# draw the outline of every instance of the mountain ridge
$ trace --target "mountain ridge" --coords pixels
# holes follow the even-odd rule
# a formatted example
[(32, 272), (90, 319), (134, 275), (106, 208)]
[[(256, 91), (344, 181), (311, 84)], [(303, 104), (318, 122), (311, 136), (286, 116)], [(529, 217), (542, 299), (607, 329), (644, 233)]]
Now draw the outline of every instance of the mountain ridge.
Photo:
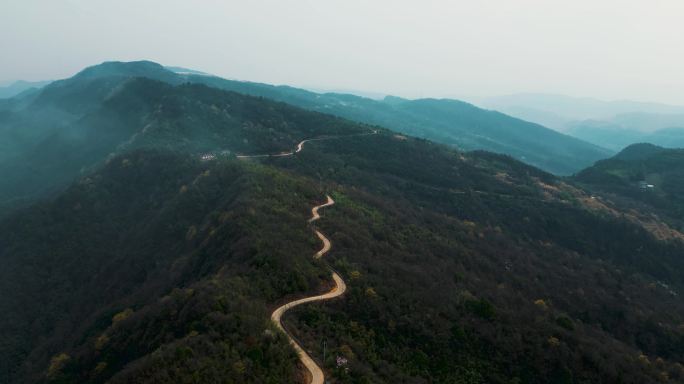
[(222, 89), (250, 95), (270, 98), (306, 109), (338, 116), (362, 123), (382, 126), (407, 134), (430, 139), (465, 150), (483, 149), (508, 154), (526, 162), (558, 174), (571, 174), (591, 164), (596, 160), (610, 156), (611, 152), (602, 148), (556, 132), (545, 127), (501, 114), (497, 115), (460, 100), (446, 99), (426, 99), (428, 104), (438, 104), (454, 109), (437, 120), (429, 110), (420, 110), (420, 106), (427, 102), (419, 100), (408, 100), (404, 103), (397, 103), (397, 99), (386, 98), (377, 100), (349, 94), (329, 93), (320, 94), (289, 86), (276, 86), (254, 82), (229, 80), (207, 74), (195, 75), (192, 70), (175, 73), (156, 63), (142, 61), (129, 63), (121, 62), (106, 62), (83, 70), (77, 77), (127, 74), (127, 76), (144, 76), (176, 85), (186, 82), (199, 83)]
[(684, 201), (681, 196), (684, 192), (684, 172), (681, 167), (684, 163), (684, 149), (663, 148), (649, 143), (640, 143), (629, 146), (612, 158), (601, 161), (577, 174), (574, 179), (583, 184), (587, 188), (597, 193), (607, 194), (625, 200), (625, 205), (644, 206), (640, 209), (651, 210), (675, 228), (684, 228)]
[[(188, 79), (220, 88), (269, 98), (321, 112), (334, 114), (354, 121), (383, 126), (405, 134), (426, 138), (465, 150), (483, 149), (507, 154), (548, 171), (560, 174), (572, 174), (600, 159), (610, 156), (613, 152), (554, 131), (537, 124), (484, 110), (464, 101), (449, 99), (423, 99), (412, 100), (388, 98), (377, 100), (352, 95), (318, 94), (291, 87), (221, 79), (216, 77), (193, 78)], [(448, 118), (452, 120), (437, 120), (427, 111), (416, 110), (415, 106), (423, 104), (425, 100), (430, 104), (439, 103), (457, 107)]]
[[(679, 374), (671, 363), (680, 353), (671, 334), (684, 307), (665, 288), (645, 289), (641, 285), (658, 280), (676, 292), (684, 286), (681, 276), (674, 272), (684, 243), (663, 243), (635, 224), (593, 212), (584, 206), (588, 196), (553, 176), (504, 156), (483, 152), (463, 154), (424, 140), (398, 138), (389, 131), (377, 134), (311, 142), (294, 156), (240, 161), (229, 156), (203, 161), (194, 153), (134, 150), (112, 157), (102, 169), (83, 177), (55, 201), (23, 211), (0, 223), (0, 256), (9, 268), (0, 271), (4, 292), (31, 292), (48, 306), (25, 305), (26, 315), (49, 327), (50, 343), (29, 342), (30, 357), (22, 367), (30, 382), (128, 382), (214, 380), (222, 377), (249, 383), (268, 378), (295, 382), (294, 355), (288, 351), (287, 341), (268, 327), (269, 304), (299, 292), (322, 289), (329, 274), (309, 256), (319, 248), (302, 224), (309, 218), (309, 204), (320, 199), (320, 189), (330, 190), (337, 204), (320, 225), (335, 243), (329, 261), (348, 283), (348, 297), (338, 302), (296, 310), (283, 321), (308, 350), (321, 357), (319, 337), (327, 337), (329, 352), (349, 360), (349, 371), (337, 369), (331, 357), (321, 365), (338, 381), (452, 380), (470, 374), (482, 382), (505, 382), (511, 377), (538, 382), (569, 382), (580, 376), (599, 382), (655, 383), (660, 370), (632, 363), (642, 349), (674, 378)], [(81, 280), (86, 285), (77, 291), (82, 303), (76, 307), (64, 290)], [(51, 331), (55, 315), (83, 325)], [(622, 288), (629, 291), (635, 303), (613, 300)], [(46, 289), (38, 276), (52, 273), (59, 277)], [(636, 332), (646, 332), (653, 345), (632, 341)], [(19, 296), (5, 295), (0, 305), (12, 309)], [(596, 297), (581, 299), (580, 287), (593, 287)], [(17, 311), (1, 320), (25, 324)], [(637, 258), (628, 256), (636, 245), (647, 245)], [(380, 345), (393, 352), (373, 358)], [(630, 374), (629, 379), (611, 372), (611, 366)], [(524, 349), (516, 340), (523, 336), (530, 341)], [(96, 226), (88, 224), (97, 217), (107, 218)], [(649, 329), (653, 316), (663, 324)], [(108, 286), (106, 290), (87, 288), (94, 284)], [(593, 362), (588, 366), (573, 362), (584, 359)], [(613, 313), (626, 310), (627, 320)], [(664, 320), (664, 310), (675, 319)], [(553, 276), (534, 281), (539, 274)]]
[[(5, 106), (4, 123), (18, 129), (30, 127), (35, 137), (23, 137), (31, 151), (1, 172), (12, 187), (35, 191), (32, 177), (54, 180), (58, 190), (0, 217), (0, 312), (0, 381), (12, 383), (61, 383), (238, 382), (247, 384), (305, 382), (294, 351), (269, 317), (279, 305), (330, 290), (329, 267), (311, 256), (321, 248), (307, 224), (312, 206), (328, 193), (336, 204), (316, 226), (335, 244), (324, 257), (348, 287), (343, 299), (294, 309), (282, 317), (282, 324), (321, 367), (328, 379), (339, 384), (457, 382), (467, 379), (475, 383), (572, 383), (641, 384), (683, 379), (684, 305), (678, 296), (684, 289), (684, 229), (674, 213), (660, 217), (662, 207), (600, 192), (579, 177), (563, 179), (506, 155), (479, 150), (463, 152), (443, 144), (260, 97), (246, 95), (184, 80), (178, 85), (142, 77), (124, 76), (116, 65), (111, 76), (92, 75), (56, 84), (22, 104)], [(408, 115), (468, 113), (470, 104), (435, 100), (410, 101), (390, 99), (387, 114), (400, 107)], [(27, 111), (58, 117), (49, 125), (26, 126), (35, 116)], [(650, 159), (649, 146), (636, 146), (621, 155)], [(354, 105), (359, 99), (349, 95), (318, 95), (327, 100)], [(295, 88), (280, 88), (305, 103), (311, 100)], [(669, 156), (665, 169), (678, 171), (681, 158)], [(627, 186), (644, 195), (639, 180), (628, 179)], [(662, 183), (652, 192), (669, 191)]]
[(32, 90), (36, 90), (42, 88), (51, 83), (51, 81), (34, 81), (16, 80), (18, 81), (11, 82), (6, 85), (0, 87), (0, 99), (4, 99), (11, 98)]

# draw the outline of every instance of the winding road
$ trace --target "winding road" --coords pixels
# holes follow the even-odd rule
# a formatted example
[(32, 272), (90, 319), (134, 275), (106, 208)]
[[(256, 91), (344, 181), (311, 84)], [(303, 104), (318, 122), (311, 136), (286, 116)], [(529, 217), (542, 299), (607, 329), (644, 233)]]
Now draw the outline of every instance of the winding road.
[[(294, 339), (285, 329), (282, 324), (282, 316), (288, 310), (299, 305), (312, 302), (329, 300), (340, 296), (344, 294), (347, 288), (345, 281), (333, 270), (332, 275), (335, 285), (331, 290), (324, 294), (303, 298), (289, 302), (277, 308), (271, 315), (271, 319), (280, 330), (284, 332), (287, 337), (299, 356), (300, 360), (309, 372), (310, 376), (309, 384), (324, 384), (325, 377), (321, 368), (311, 357)], [(324, 246), (313, 257), (318, 260), (329, 251), (331, 247), (331, 243), (327, 237), (318, 230), (314, 230), (315, 234), (320, 238)], [(327, 196), (327, 202), (312, 208), (312, 216), (308, 222), (311, 223), (320, 220), (319, 209), (333, 205), (336, 202), (329, 196)]]
[(277, 157), (282, 157), (291, 156), (299, 152), (303, 149), (303, 145), (307, 142), (313, 140), (322, 140), (320, 139), (308, 139), (302, 141), (298, 143), (296, 148), (294, 151), (275, 154), (269, 154), (247, 155), (236, 155), (237, 158), (242, 159), (254, 158)]
[[(314, 360), (287, 331), (282, 324), (282, 317), (289, 309), (306, 303), (329, 300), (340, 296), (344, 294), (347, 288), (346, 284), (336, 271), (331, 271), (333, 280), (335, 285), (331, 290), (323, 294), (303, 298), (289, 302), (281, 306), (274, 310), (271, 316), (272, 321), (287, 337), (290, 343), (296, 351), (302, 363), (309, 372), (309, 384), (324, 384), (325, 380), (325, 375), (321, 368)], [(290, 152), (284, 152), (276, 154), (235, 155), (239, 159), (286, 157), (291, 156), (302, 151), (305, 143), (313, 141), (327, 140), (348, 137), (373, 135), (378, 134), (378, 130), (372, 130), (371, 132), (341, 136), (335, 136), (314, 138), (303, 140), (297, 144), (296, 148)], [(314, 227), (313, 231), (321, 241), (323, 245), (321, 249), (314, 254), (313, 258), (317, 260), (324, 256), (331, 248), (331, 242), (325, 235)], [(334, 200), (327, 194), (327, 201), (320, 205), (314, 206), (311, 210), (312, 215), (308, 222), (313, 223), (321, 218), (318, 210), (335, 204)]]
[(339, 136), (334, 136), (326, 137), (314, 138), (303, 140), (297, 144), (296, 148), (293, 151), (274, 154), (267, 154), (245, 155), (236, 155), (236, 158), (241, 159), (259, 158), (280, 157), (285, 157), (292, 156), (297, 153), (301, 152), (303, 148), (305, 143), (313, 141), (317, 141), (328, 140), (347, 137), (361, 136), (374, 135), (378, 133), (378, 130), (374, 130), (368, 133), (354, 134)]

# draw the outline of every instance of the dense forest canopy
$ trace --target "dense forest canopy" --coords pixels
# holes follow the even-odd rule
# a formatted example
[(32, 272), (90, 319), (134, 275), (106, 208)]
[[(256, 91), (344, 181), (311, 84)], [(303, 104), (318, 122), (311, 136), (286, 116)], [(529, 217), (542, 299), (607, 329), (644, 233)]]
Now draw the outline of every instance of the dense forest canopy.
[[(406, 100), (392, 97), (376, 100), (345, 94), (319, 94), (295, 88), (229, 80), (188, 71), (176, 73), (156, 63), (143, 61), (130, 63), (108, 62), (85, 69), (71, 78), (53, 82), (41, 90), (34, 90), (7, 100), (0, 100), (0, 171), (8, 177), (0, 184), (0, 217), (12, 207), (29, 205), (33, 200), (60, 191), (79, 174), (85, 174), (105, 158), (123, 147), (131, 148), (143, 142), (169, 148), (186, 145), (200, 150), (229, 150), (234, 151), (270, 149), (291, 145), (288, 134), (313, 132), (310, 127), (287, 126), (272, 119), (287, 121), (291, 116), (280, 112), (285, 106), (270, 105), (276, 112), (248, 105), (253, 99), (240, 95), (220, 96), (217, 91), (199, 90), (186, 84), (203, 84), (211, 87), (284, 102), (305, 109), (338, 116), (365, 124), (380, 125), (405, 134), (425, 138), (463, 150), (483, 149), (512, 156), (519, 160), (558, 174), (572, 174), (598, 160), (611, 156), (611, 152), (540, 126), (454, 100)], [(275, 132), (244, 137), (240, 135), (251, 132), (221, 129), (236, 122), (270, 127)], [(170, 137), (165, 137), (168, 127), (158, 126), (161, 113), (166, 124), (182, 124), (192, 128), (183, 130), (188, 136), (178, 143), (172, 138), (182, 130), (176, 128)], [(328, 116), (315, 123), (320, 127), (335, 125)], [(243, 111), (259, 111), (250, 116), (233, 116), (241, 107)], [(151, 84), (151, 79), (164, 84)]]
[(181, 84), (181, 80), (157, 64), (142, 62), (134, 65), (110, 64), (86, 69), (72, 78), (50, 84), (41, 93), (9, 102), (0, 111), (0, 171), (4, 176), (0, 189), (0, 217), (14, 207), (26, 205), (37, 198), (47, 196), (61, 190), (78, 176), (86, 174), (116, 153), (137, 148), (160, 148), (197, 153), (227, 152), (231, 153), (274, 152), (289, 150), (303, 137), (365, 132), (365, 128), (336, 117), (306, 111), (281, 103), (219, 90), (196, 84)]
[(684, 149), (668, 149), (650, 144), (643, 143), (629, 146), (612, 158), (601, 161), (577, 174), (574, 179), (596, 193), (607, 194), (609, 198), (621, 199), (625, 205), (645, 205), (644, 210), (652, 211), (661, 216), (677, 228), (684, 229), (684, 158)]
[[(86, 70), (72, 79), (47, 86), (43, 92), (0, 104), (1, 134), (31, 150), (1, 159), (13, 183), (1, 186), (4, 201), (41, 189), (43, 198), (8, 204), (0, 223), (0, 357), (0, 383), (185, 383), (208, 382), (261, 383), (303, 382), (294, 349), (270, 321), (270, 311), (290, 299), (327, 290), (331, 281), (326, 262), (348, 282), (348, 294), (330, 303), (302, 306), (284, 317), (287, 328), (323, 366), (331, 383), (648, 383), (684, 381), (684, 304), (679, 296), (684, 288), (684, 238), (675, 213), (662, 220), (656, 214), (679, 204), (670, 188), (682, 179), (673, 169), (683, 163), (677, 154), (650, 147), (634, 148), (570, 178), (561, 178), (507, 156), (484, 151), (464, 152), (438, 143), (253, 96), (159, 77), (157, 66), (147, 63), (131, 78), (119, 63)], [(323, 262), (311, 259), (319, 244), (307, 225), (310, 207), (323, 201), (327, 193), (337, 202), (317, 224), (333, 241), (333, 249)], [(387, 100), (390, 104), (447, 114), (468, 106), (449, 106), (452, 102)], [(657, 185), (658, 200), (639, 199), (624, 191), (639, 188), (656, 171), (666, 182)], [(286, 157), (237, 158), (236, 154), (283, 153), (310, 138), (303, 150)], [(39, 123), (47, 116), (55, 119), (50, 126)], [(629, 174), (644, 170), (644, 181)], [(615, 177), (594, 177), (599, 170)]]

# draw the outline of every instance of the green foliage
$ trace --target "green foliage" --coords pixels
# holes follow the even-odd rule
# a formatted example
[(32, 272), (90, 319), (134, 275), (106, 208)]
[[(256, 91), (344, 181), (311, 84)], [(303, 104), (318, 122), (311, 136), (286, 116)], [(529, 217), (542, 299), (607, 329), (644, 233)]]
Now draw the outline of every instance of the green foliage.
[(489, 301), (482, 299), (477, 300), (467, 300), (465, 303), (465, 307), (471, 312), (475, 315), (481, 318), (488, 320), (494, 319), (496, 312), (494, 307)]
[[(680, 338), (662, 331), (676, 327), (684, 309), (665, 289), (646, 289), (644, 282), (660, 279), (681, 288), (681, 244), (658, 241), (642, 228), (618, 218), (600, 216), (568, 202), (569, 195), (561, 180), (503, 156), (486, 153), (458, 154), (419, 140), (399, 140), (388, 134), (371, 137), (342, 139), (335, 143), (319, 142), (292, 161), (268, 163), (314, 177), (319, 174), (341, 186), (334, 196), (338, 204), (319, 225), (333, 237), (335, 268), (348, 276), (349, 296), (329, 306), (301, 308), (289, 328), (301, 340), (309, 340), (308, 348), (321, 357), (320, 339), (327, 339), (329, 348), (348, 344), (355, 353), (348, 372), (336, 374), (335, 378), (344, 383), (413, 381), (501, 383), (518, 382), (542, 383), (584, 379), (589, 382), (622, 383), (656, 382), (659, 371), (633, 366), (633, 358), (648, 344), (635, 342), (636, 335), (648, 332), (649, 350), (663, 357), (670, 372), (678, 371), (674, 364), (684, 351), (674, 346)], [(676, 311), (675, 319), (661, 328), (646, 326), (650, 318), (668, 319)], [(614, 299), (627, 291), (642, 298), (636, 303)], [(545, 197), (543, 183), (559, 189), (556, 200)], [(534, 303), (543, 296), (546, 309), (542, 310)], [(378, 296), (372, 300), (365, 292), (372, 287)], [(363, 277), (352, 279), (353, 271)]]
[[(60, 359), (51, 371), (56, 382), (101, 382), (118, 377), (115, 382), (178, 382), (215, 381), (231, 377), (237, 382), (288, 382), (294, 375), (294, 355), (285, 339), (277, 335), (269, 324), (268, 305), (289, 294), (312, 290), (324, 275), (322, 267), (311, 260), (316, 247), (306, 226), (307, 208), (320, 195), (313, 188), (279, 172), (258, 165), (231, 160), (203, 163), (185, 155), (155, 151), (130, 153), (111, 160), (100, 172), (84, 177), (54, 201), (15, 214), (0, 225), (0, 257), (6, 267), (0, 271), (2, 289), (18, 294), (0, 297), (0, 308), (6, 315), (0, 318), (0, 355), (2, 383), (14, 376), (18, 382), (33, 382), (45, 377), (51, 357), (63, 352), (61, 346), (70, 345), (69, 360)], [(245, 366), (243, 370), (226, 370), (225, 358)], [(197, 227), (194, 237), (187, 238), (188, 227)], [(202, 375), (195, 377), (197, 367), (202, 366)]]
[[(455, 100), (407, 100), (389, 97), (381, 101), (343, 94), (318, 94), (300, 89), (226, 80), (210, 76), (178, 75), (155, 63), (142, 61), (128, 63), (108, 62), (85, 69), (72, 78), (54, 82), (37, 92), (0, 103), (0, 171), (7, 183), (0, 185), (0, 215), (54, 193), (113, 153), (122, 149), (149, 147), (195, 151), (272, 152), (290, 150), (297, 140), (315, 135), (346, 133), (357, 128), (345, 121), (264, 100), (264, 97), (294, 105), (307, 110), (330, 114), (367, 124), (384, 126), (403, 133), (432, 140), (465, 150), (483, 149), (508, 155), (551, 172), (568, 175), (610, 155), (608, 151), (540, 126)], [(218, 90), (232, 91), (259, 97), (252, 98)], [(211, 88), (188, 84), (205, 84)]]
[(219, 90), (202, 85), (184, 84), (181, 78), (153, 63), (108, 63), (87, 69), (72, 78), (52, 83), (26, 104), (11, 105), (3, 112), (0, 105), (0, 174), (4, 175), (0, 188), (0, 217), (15, 209), (55, 193), (80, 176), (91, 172), (114, 154), (140, 148), (183, 151), (199, 155), (203, 153), (275, 153), (292, 150), (301, 139), (319, 136), (368, 132), (368, 128), (332, 116), (306, 111), (281, 103)]
[(598, 193), (609, 193), (608, 198), (623, 199), (622, 204), (637, 205), (646, 204), (659, 214), (669, 218), (672, 225), (676, 228), (684, 228), (684, 150), (678, 149), (667, 149), (648, 144), (636, 144), (626, 148), (613, 158), (601, 161), (577, 174), (574, 179)]
[(560, 326), (567, 330), (571, 331), (574, 330), (574, 325), (572, 321), (569, 317), (565, 316), (560, 316), (556, 318), (556, 323)]
[(380, 101), (352, 95), (332, 93), (320, 94), (290, 87), (278, 87), (262, 84), (233, 81), (213, 77), (199, 76), (190, 76), (188, 80), (242, 93), (270, 98), (307, 109), (332, 114), (358, 122), (386, 127), (397, 132), (428, 139), (464, 150), (485, 150), (505, 154), (550, 172), (561, 174), (572, 174), (600, 159), (608, 157), (612, 152), (536, 124), (514, 118), (495, 111), (484, 110), (459, 100), (434, 99), (407, 100), (390, 96)]
[[(96, 172), (88, 171), (56, 198), (18, 211), (0, 222), (0, 312), (0, 382), (125, 383), (211, 382), (270, 383), (294, 382), (297, 378), (295, 353), (268, 318), (277, 303), (325, 289), (331, 283), (326, 261), (344, 276), (350, 288), (344, 297), (329, 303), (303, 306), (285, 316), (286, 326), (315, 358), (322, 360), (322, 340), (327, 340), (326, 371), (336, 383), (653, 383), (668, 375), (673, 382), (682, 378), (684, 305), (676, 295), (684, 288), (681, 242), (659, 240), (644, 228), (619, 217), (599, 214), (572, 203), (582, 192), (554, 176), (505, 156), (480, 151), (464, 154), (421, 139), (406, 138), (381, 129), (377, 135), (345, 137), (349, 133), (367, 132), (367, 127), (276, 103), (193, 85), (176, 86), (150, 81), (85, 75), (89, 81), (57, 84), (38, 102), (72, 113), (80, 111), (84, 129), (102, 124), (128, 140), (109, 158), (114, 140), (86, 141), (95, 152), (75, 152), (71, 166), (103, 162)], [(273, 151), (288, 149), (301, 139), (318, 135), (344, 135), (334, 140), (309, 142), (303, 152), (291, 157), (244, 161), (225, 156), (201, 163), (197, 153), (208, 150)], [(333, 240), (333, 248), (321, 263), (311, 258), (320, 245), (307, 226), (309, 208), (330, 192), (338, 203), (316, 225)], [(451, 110), (433, 101), (403, 105), (444, 116)], [(64, 147), (38, 159), (44, 165), (64, 154)], [(634, 207), (617, 204), (613, 208), (620, 214)], [(336, 356), (348, 358), (348, 364), (337, 367)], [(406, 101), (388, 100), (394, 109)]]

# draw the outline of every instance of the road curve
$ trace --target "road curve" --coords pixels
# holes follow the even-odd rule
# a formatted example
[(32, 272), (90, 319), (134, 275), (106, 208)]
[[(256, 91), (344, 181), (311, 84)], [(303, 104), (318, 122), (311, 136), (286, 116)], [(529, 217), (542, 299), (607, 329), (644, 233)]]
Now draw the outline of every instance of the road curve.
[(315, 229), (315, 233), (322, 242), (323, 244), (323, 248), (316, 253), (313, 257), (315, 258), (313, 259), (320, 259), (323, 255), (329, 251), (331, 247), (331, 243), (328, 238), (319, 231)]
[(283, 152), (275, 154), (267, 154), (245, 155), (236, 155), (236, 158), (241, 159), (259, 158), (278, 157), (286, 157), (291, 156), (302, 151), (305, 143), (312, 141), (316, 141), (336, 139), (341, 138), (348, 137), (361, 136), (374, 135), (378, 133), (378, 130), (373, 130), (368, 133), (354, 134), (339, 136), (322, 137), (316, 138), (306, 139), (299, 142), (294, 150), (289, 152)]
[[(285, 304), (275, 309), (271, 316), (272, 321), (287, 337), (290, 343), (296, 351), (302, 363), (306, 368), (310, 375), (310, 379), (309, 384), (324, 384), (325, 378), (323, 371), (311, 357), (294, 339), (285, 329), (282, 324), (282, 317), (286, 311), (299, 305), (312, 302), (329, 300), (340, 296), (344, 294), (347, 288), (346, 283), (336, 272), (332, 271), (332, 276), (335, 286), (327, 293), (295, 300)], [(242, 155), (235, 155), (239, 159), (261, 158), (276, 157), (284, 157), (291, 156), (302, 151), (305, 143), (312, 141), (336, 139), (346, 137), (374, 135), (378, 134), (378, 130), (373, 130), (368, 133), (307, 139), (299, 142), (293, 151), (274, 154)], [(327, 253), (331, 248), (331, 242), (324, 234), (314, 228), (314, 232), (324, 245), (319, 251), (314, 254), (314, 259), (319, 259)], [(318, 212), (321, 208), (332, 206), (336, 202), (328, 195), (326, 195), (327, 201), (323, 204), (315, 206), (311, 209), (312, 216), (307, 223), (312, 223), (322, 218)]]
[[(282, 324), (282, 316), (288, 310), (299, 305), (312, 302), (329, 300), (340, 296), (344, 294), (347, 288), (345, 282), (336, 272), (332, 272), (332, 277), (336, 285), (325, 294), (308, 297), (289, 302), (277, 308), (271, 315), (271, 319), (280, 330), (283, 331), (288, 338), (290, 343), (294, 348), (303, 364), (309, 372), (311, 380), (309, 384), (324, 384), (325, 377), (321, 368), (311, 357), (292, 337), (284, 328)], [(318, 259), (330, 250), (331, 244), (328, 238), (319, 231), (315, 230), (316, 234), (323, 243), (322, 249), (315, 254), (313, 258)], [(317, 210), (334, 204), (334, 200), (329, 196), (327, 196), (327, 202), (312, 208), (312, 216), (308, 223), (311, 223), (321, 218)]]
[(326, 195), (327, 199), (326, 203), (313, 207), (311, 211), (312, 213), (312, 217), (307, 221), (310, 223), (320, 219), (321, 216), (318, 214), (319, 209), (327, 207), (332, 205), (335, 203), (333, 199), (328, 195)]
[(294, 155), (296, 153), (300, 152), (303, 148), (304, 143), (313, 140), (317, 139), (308, 139), (302, 141), (298, 143), (295, 150), (290, 152), (285, 152), (274, 154), (269, 154), (247, 155), (236, 155), (237, 158), (242, 159), (254, 158), (275, 157), (285, 157)]

